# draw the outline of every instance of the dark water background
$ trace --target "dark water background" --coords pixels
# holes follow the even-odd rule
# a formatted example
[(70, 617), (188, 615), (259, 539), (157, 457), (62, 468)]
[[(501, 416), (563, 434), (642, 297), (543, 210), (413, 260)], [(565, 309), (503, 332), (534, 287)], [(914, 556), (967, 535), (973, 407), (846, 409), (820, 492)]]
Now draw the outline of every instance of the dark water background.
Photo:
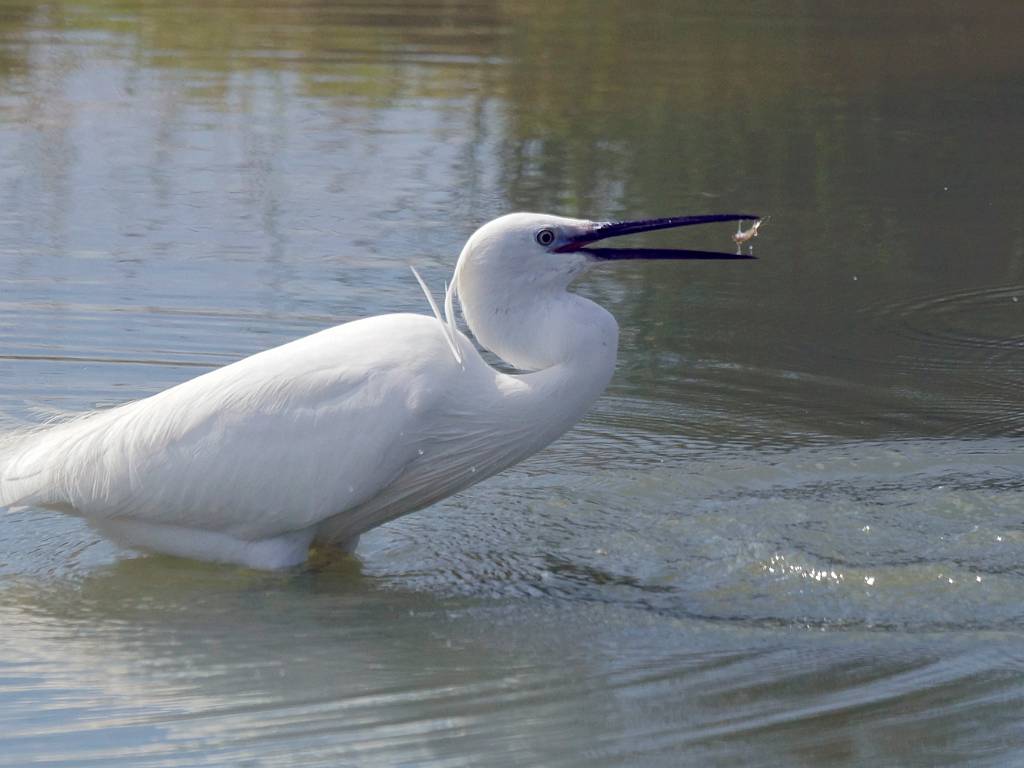
[[(386, 311), (427, 309), (406, 267), (411, 261), (439, 288), (469, 232), (486, 219), (517, 208), (604, 219), (749, 209), (768, 215), (751, 264), (628, 265), (591, 274), (578, 288), (612, 310), (623, 328), (619, 369), (608, 392), (582, 424), (553, 447), (500, 477), (365, 537), (357, 558), (274, 575), (122, 552), (77, 521), (30, 509), (0, 517), (0, 765), (1003, 765), (1024, 763), (1024, 64), (1019, 2), (450, 2), (0, 2), (0, 411), (20, 419), (40, 410), (94, 408), (150, 394), (222, 363), (335, 323)], [(730, 247), (726, 226), (666, 236), (694, 247)]]

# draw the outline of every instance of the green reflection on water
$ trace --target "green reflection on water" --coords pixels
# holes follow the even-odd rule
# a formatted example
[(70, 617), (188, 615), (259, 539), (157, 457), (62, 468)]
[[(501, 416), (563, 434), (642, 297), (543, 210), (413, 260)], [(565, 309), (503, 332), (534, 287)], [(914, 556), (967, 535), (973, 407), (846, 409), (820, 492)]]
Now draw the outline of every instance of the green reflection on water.
[[(612, 306), (625, 331), (620, 386), (681, 403), (701, 396), (740, 410), (759, 410), (762, 402), (743, 393), (767, 390), (767, 411), (780, 414), (792, 430), (859, 436), (961, 432), (987, 434), (1023, 367), (1015, 347), (1000, 349), (997, 406), (967, 401), (978, 388), (978, 364), (993, 362), (977, 344), (938, 350), (906, 327), (941, 322), (936, 332), (972, 339), (1013, 336), (1020, 318), (996, 298), (1024, 283), (1024, 196), (1017, 178), (1024, 156), (1017, 130), (1024, 119), (1024, 92), (1017, 38), (1019, 5), (1000, 1), (974, 13), (956, 3), (863, 4), (767, 3), (644, 3), (526, 2), (466, 2), (307, 4), (83, 2), (5, 6), (1, 19), (3, 71), (16, 88), (59, 97), (81, 62), (95, 57), (132, 72), (156, 72), (157, 80), (126, 77), (125, 88), (158, 86), (162, 94), (161, 140), (189, 144), (193, 135), (176, 125), (179, 113), (196, 106), (209, 133), (223, 114), (249, 116), (268, 110), (307, 121), (326, 113), (326, 123), (274, 124), (270, 143), (247, 137), (255, 149), (247, 164), (272, 168), (291, 132), (309, 131), (327, 141), (353, 129), (397, 145), (410, 140), (379, 124), (384, 109), (443, 116), (423, 145), (459, 144), (458, 160), (431, 183), (440, 191), (454, 190), (445, 215), (457, 222), (446, 248), (453, 259), (465, 230), (508, 208), (546, 210), (598, 218), (746, 208), (772, 217), (757, 245), (764, 264), (706, 268), (630, 267), (585, 287)], [(58, 202), (78, 158), (70, 132), (88, 100), (45, 118), (48, 149), (42, 171)], [(263, 211), (264, 234), (280, 259), (288, 245), (278, 222), (286, 201), (274, 198)], [(966, 288), (989, 292), (980, 322), (955, 297)], [(696, 247), (728, 247), (727, 230), (684, 234)], [(379, 189), (399, 183), (404, 169), (382, 166), (370, 183)], [(263, 180), (275, 191), (300, 172), (292, 165)], [(942, 362), (951, 356), (961, 362), (959, 373)], [(927, 310), (928, 298), (950, 302)]]

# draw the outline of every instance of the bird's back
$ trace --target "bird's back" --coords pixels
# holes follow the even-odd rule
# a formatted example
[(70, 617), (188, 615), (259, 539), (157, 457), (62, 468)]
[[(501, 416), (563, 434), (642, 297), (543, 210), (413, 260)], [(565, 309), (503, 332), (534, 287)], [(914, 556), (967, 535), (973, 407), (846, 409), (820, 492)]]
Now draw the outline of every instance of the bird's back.
[(459, 371), (436, 319), (396, 313), (347, 323), (252, 356), (142, 400), (8, 438), (0, 447), (0, 504), (32, 504), (66, 510), (95, 521), (125, 520), (215, 531), (246, 540), (257, 540), (308, 527), (367, 500), (385, 488), (415, 456), (437, 402)]

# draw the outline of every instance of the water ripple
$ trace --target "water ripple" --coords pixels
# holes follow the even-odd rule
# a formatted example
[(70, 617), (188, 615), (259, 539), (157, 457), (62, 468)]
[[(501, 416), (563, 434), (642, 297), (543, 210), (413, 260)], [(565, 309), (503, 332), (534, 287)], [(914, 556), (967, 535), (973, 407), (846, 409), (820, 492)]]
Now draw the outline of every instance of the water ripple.
[[(861, 313), (892, 326), (902, 335), (923, 342), (926, 348), (944, 352), (952, 348), (974, 353), (987, 364), (998, 366), (1012, 361), (1020, 364), (1019, 354), (1024, 354), (1024, 283), (958, 291), (911, 300), (868, 305)], [(937, 356), (927, 361), (934, 366), (963, 364), (955, 356)]]

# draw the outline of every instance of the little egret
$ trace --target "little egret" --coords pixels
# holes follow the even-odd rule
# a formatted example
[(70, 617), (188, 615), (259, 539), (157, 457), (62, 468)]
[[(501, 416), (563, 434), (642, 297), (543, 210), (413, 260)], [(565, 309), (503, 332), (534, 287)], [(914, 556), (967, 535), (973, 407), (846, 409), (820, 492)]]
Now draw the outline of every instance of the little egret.
[[(714, 222), (759, 218), (749, 214), (718, 214), (623, 222), (599, 222), (516, 212), (486, 223), (470, 237), (459, 258), (441, 312), (427, 291), (434, 315), (390, 314), (349, 322), (247, 357), (141, 400), (0, 436), (0, 506), (36, 506), (80, 516), (105, 535), (131, 548), (274, 570), (303, 562), (313, 542), (352, 550), (362, 532), (431, 504), (515, 464), (558, 438), (583, 415), (608, 384), (616, 362), (618, 325), (609, 312), (566, 288), (594, 264), (621, 259), (742, 259), (743, 255), (702, 251), (641, 248), (594, 248), (590, 244), (614, 236)], [(476, 340), (523, 373), (511, 375), (493, 369), (455, 324), (455, 297)]]

